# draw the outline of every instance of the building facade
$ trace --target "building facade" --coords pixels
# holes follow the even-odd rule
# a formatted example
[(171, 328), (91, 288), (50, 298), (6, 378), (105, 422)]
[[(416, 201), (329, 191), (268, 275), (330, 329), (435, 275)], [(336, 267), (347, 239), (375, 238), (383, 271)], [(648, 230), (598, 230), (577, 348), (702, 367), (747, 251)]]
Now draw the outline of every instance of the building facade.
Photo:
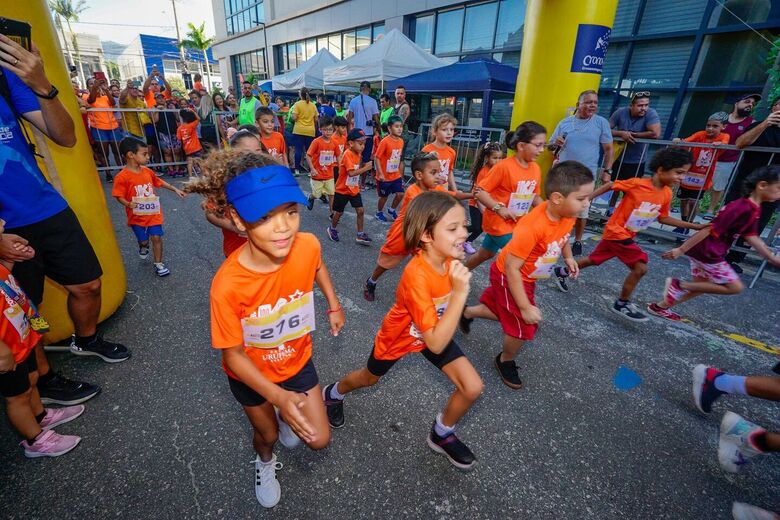
[[(604, 116), (627, 104), (631, 92), (649, 91), (652, 103), (661, 116), (665, 137), (685, 135), (702, 128), (709, 113), (725, 109), (743, 91), (763, 92), (767, 82), (766, 56), (780, 35), (780, 1), (763, 0), (620, 0), (602, 75), (600, 90), (600, 111)], [(450, 62), (470, 56), (485, 56), (515, 67), (520, 63), (526, 0), (481, 0), (477, 1), (409, 0), (212, 0), (217, 38), (213, 53), (219, 60), (225, 83), (235, 85), (241, 77), (267, 78), (293, 69), (324, 47), (342, 59), (362, 50), (391, 28), (399, 29), (422, 47)], [(482, 111), (481, 99), (427, 96), (422, 118), (448, 109), (462, 120), (473, 119), (476, 111)], [(513, 101), (507, 96), (493, 100), (491, 123), (497, 126), (508, 126)]]

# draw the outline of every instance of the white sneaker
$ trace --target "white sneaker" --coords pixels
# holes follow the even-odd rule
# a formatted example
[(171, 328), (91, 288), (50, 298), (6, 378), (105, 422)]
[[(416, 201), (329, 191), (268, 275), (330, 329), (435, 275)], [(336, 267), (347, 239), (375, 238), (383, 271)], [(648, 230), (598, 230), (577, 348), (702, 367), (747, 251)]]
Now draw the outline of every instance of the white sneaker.
[(269, 462), (262, 462), (258, 455), (254, 461), (256, 473), (255, 487), (256, 497), (259, 503), (266, 508), (271, 508), (279, 503), (281, 496), (281, 490), (280, 485), (276, 477), (276, 470), (280, 469), (284, 466), (278, 461), (274, 454), (272, 458)]
[(756, 435), (766, 433), (763, 428), (746, 420), (734, 412), (727, 412), (723, 417), (720, 427), (720, 434), (718, 452), (718, 459), (723, 470), (732, 473), (738, 473), (744, 465), (748, 464), (751, 458), (763, 452), (755, 446), (753, 439)]
[(738, 502), (734, 502), (732, 508), (732, 515), (735, 520), (780, 520), (780, 516), (769, 511), (744, 503)]
[(278, 437), (283, 446), (289, 449), (297, 447), (301, 442), (299, 437), (294, 433), (290, 427), (281, 417), (277, 408), (275, 412), (279, 427), (279, 433)]
[(169, 275), (170, 274), (170, 270), (162, 263), (156, 263), (155, 266), (155, 271), (158, 277), (164, 277)]

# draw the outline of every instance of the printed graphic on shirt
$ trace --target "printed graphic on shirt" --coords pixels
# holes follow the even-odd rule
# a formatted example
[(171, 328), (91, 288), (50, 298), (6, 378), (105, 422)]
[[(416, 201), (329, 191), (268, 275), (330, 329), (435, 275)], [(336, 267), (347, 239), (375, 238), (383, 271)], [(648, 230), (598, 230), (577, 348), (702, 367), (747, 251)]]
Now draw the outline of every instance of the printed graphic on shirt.
[(402, 149), (393, 149), (390, 157), (387, 162), (386, 172), (390, 173), (398, 172), (401, 159)]
[(516, 191), (511, 194), (509, 200), (508, 209), (516, 216), (523, 216), (530, 210), (535, 196), (534, 193), (537, 184), (535, 180), (525, 180), (523, 181), (518, 181)]
[[(433, 298), (433, 302), (436, 310), (437, 318), (440, 319), (448, 306), (451, 295), (451, 292), (446, 295), (438, 298)], [(423, 342), (423, 338), (422, 334), (412, 321), (410, 326), (409, 335), (419, 340), (412, 343), (417, 346)]]
[(447, 182), (449, 178), (450, 172), (450, 159), (449, 158), (445, 159), (439, 159), (440, 167), (440, 171), (438, 177), (442, 182)]
[(628, 219), (625, 225), (626, 228), (634, 232), (640, 232), (648, 228), (657, 218), (660, 212), (661, 205), (645, 201), (646, 202), (641, 202), (640, 206), (633, 210)]
[(333, 150), (321, 150), (319, 154), (319, 164), (324, 167), (326, 167), (336, 163), (336, 159), (335, 154)]
[(262, 349), (277, 349), (277, 352), (270, 352), (262, 356), (264, 360), (272, 362), (280, 361), (294, 355), (294, 349), (285, 347), (284, 343), (289, 342), (312, 332), (315, 328), (315, 319), (312, 290), (306, 293), (297, 290), (286, 298), (282, 297), (273, 306), (266, 304), (259, 306), (256, 312), (241, 320), (245, 347)]
[[(4, 311), (4, 315), (7, 320), (14, 328), (18, 333), (20, 341), (26, 340), (30, 330), (30, 320), (28, 315), (20, 304), (3, 291), (0, 291), (6, 301), (7, 307)], [(11, 275), (4, 281), (18, 294), (23, 294), (22, 290), (15, 281)]]
[(530, 275), (530, 278), (537, 279), (546, 279), (551, 277), (554, 268), (561, 253), (563, 248), (570, 238), (570, 234), (567, 233), (566, 235), (558, 240), (548, 244), (546, 252), (537, 259), (534, 265), (535, 269)]
[(133, 208), (133, 213), (137, 215), (152, 215), (159, 214), (161, 210), (160, 199), (154, 194), (153, 185), (150, 183), (133, 186), (135, 193), (131, 200), (138, 205)]

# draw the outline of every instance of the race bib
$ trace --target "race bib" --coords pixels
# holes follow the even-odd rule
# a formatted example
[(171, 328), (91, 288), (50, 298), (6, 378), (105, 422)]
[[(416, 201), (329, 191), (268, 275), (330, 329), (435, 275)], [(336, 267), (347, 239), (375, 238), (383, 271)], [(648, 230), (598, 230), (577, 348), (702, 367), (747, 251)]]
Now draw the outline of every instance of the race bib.
[(292, 300), (265, 316), (245, 318), (241, 320), (243, 332), (244, 343), (246, 347), (265, 349), (282, 348), (285, 343), (301, 337), (315, 330), (315, 318), (313, 300), (313, 292), (310, 291), (298, 299)]
[(630, 215), (625, 225), (628, 230), (635, 232), (641, 232), (648, 228), (656, 219), (659, 213), (655, 211), (642, 211), (639, 209), (635, 209)]
[(360, 175), (354, 175), (352, 176), (348, 175), (346, 179), (346, 186), (353, 187), (359, 187), (360, 185)]
[(695, 173), (689, 171), (685, 176), (682, 183), (688, 186), (692, 186), (698, 188), (703, 188), (705, 184), (706, 176), (705, 174), (701, 174)]
[(319, 160), (319, 165), (326, 167), (331, 165), (335, 163), (335, 153), (331, 150), (324, 150), (320, 151)]
[[(450, 298), (451, 293), (439, 298), (434, 298), (433, 301), (436, 311), (437, 317), (440, 319), (447, 308)], [(413, 323), (410, 326), (409, 334), (413, 337), (419, 339), (423, 338), (422, 334)]]
[(138, 205), (132, 209), (133, 214), (138, 215), (155, 215), (161, 213), (161, 208), (159, 196), (151, 196), (149, 197), (133, 197), (131, 201)]
[(386, 172), (391, 173), (398, 172), (401, 159), (401, 150), (392, 150), (392, 154), (387, 162), (386, 167)]
[(20, 340), (25, 340), (29, 334), (30, 326), (30, 322), (28, 317), (21, 306), (17, 304), (14, 304), (5, 309), (4, 314), (6, 319), (12, 325), (19, 335)]
[(530, 278), (537, 279), (546, 279), (551, 277), (554, 268), (558, 260), (558, 256), (545, 256), (538, 258), (535, 264), (535, 270), (530, 274)]
[(529, 193), (514, 192), (510, 196), (508, 208), (515, 216), (522, 216), (528, 213), (530, 209), (535, 196), (534, 193)]

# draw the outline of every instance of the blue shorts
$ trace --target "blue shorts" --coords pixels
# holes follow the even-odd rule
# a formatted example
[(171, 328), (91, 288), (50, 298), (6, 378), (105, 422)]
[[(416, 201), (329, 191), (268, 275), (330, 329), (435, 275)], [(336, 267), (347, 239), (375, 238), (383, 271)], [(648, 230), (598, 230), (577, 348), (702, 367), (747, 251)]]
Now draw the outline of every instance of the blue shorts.
[(153, 235), (156, 236), (163, 236), (164, 232), (162, 226), (163, 225), (157, 225), (145, 227), (136, 225), (132, 225), (130, 226), (136, 237), (139, 243), (147, 242), (149, 240), (149, 236)]
[(124, 136), (124, 132), (119, 128), (112, 130), (106, 130), (94, 128), (91, 128), (91, 133), (94, 141), (103, 142), (111, 142), (121, 140)]
[(481, 244), (481, 247), (493, 253), (497, 253), (504, 247), (508, 244), (512, 237), (512, 232), (504, 235), (492, 235), (486, 233)]
[(379, 181), (377, 186), (378, 196), (384, 198), (389, 196), (395, 193), (403, 193), (404, 191), (402, 180), (403, 179), (399, 178), (391, 181)]

